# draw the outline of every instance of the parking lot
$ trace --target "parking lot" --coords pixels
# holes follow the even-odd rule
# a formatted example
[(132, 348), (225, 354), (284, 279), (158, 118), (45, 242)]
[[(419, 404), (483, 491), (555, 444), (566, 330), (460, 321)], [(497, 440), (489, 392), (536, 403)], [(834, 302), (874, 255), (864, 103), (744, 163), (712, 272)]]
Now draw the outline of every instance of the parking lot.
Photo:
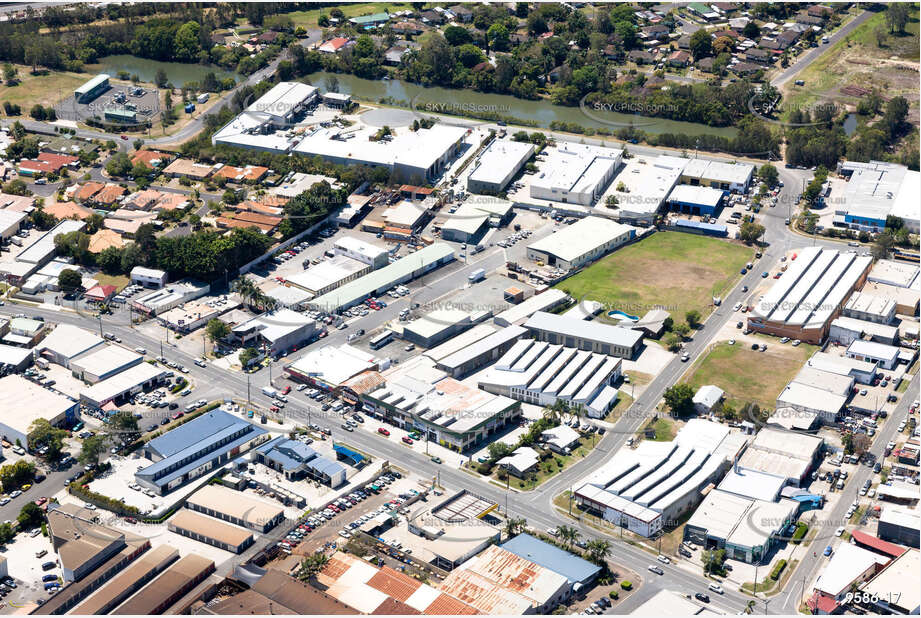
[(65, 97), (56, 107), (56, 111), (59, 118), (70, 120), (78, 120), (94, 119), (105, 120), (105, 112), (115, 110), (137, 111), (137, 122), (144, 122), (155, 119), (160, 110), (159, 92), (155, 89), (144, 88), (131, 85), (112, 83), (110, 88), (91, 101), (84, 103), (80, 103), (73, 97)]
[(7, 561), (8, 573), (16, 585), (0, 602), (11, 607), (16, 603), (29, 603), (51, 596), (45, 590), (42, 578), (46, 576), (54, 576), (58, 582), (62, 574), (59, 564), (51, 569), (43, 569), (42, 565), (49, 562), (56, 562), (56, 557), (49, 538), (40, 534), (23, 533), (18, 535), (3, 548), (3, 554), (15, 558)]

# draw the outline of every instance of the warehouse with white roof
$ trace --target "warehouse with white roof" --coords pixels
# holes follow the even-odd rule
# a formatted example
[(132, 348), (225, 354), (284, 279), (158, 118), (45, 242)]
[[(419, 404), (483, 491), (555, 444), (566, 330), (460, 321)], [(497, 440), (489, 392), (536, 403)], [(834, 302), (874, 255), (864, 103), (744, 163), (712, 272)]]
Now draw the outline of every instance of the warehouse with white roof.
[(604, 417), (616, 399), (605, 388), (617, 382), (622, 372), (622, 360), (609, 355), (530, 339), (522, 339), (515, 342), (507, 352), (492, 366), (477, 378), (478, 387), (486, 391), (505, 396), (531, 404), (543, 406), (553, 405), (557, 401), (564, 401), (570, 404), (583, 406), (591, 417)]
[(894, 369), (899, 359), (899, 347), (863, 340), (855, 340), (848, 347), (846, 353), (848, 357), (856, 360), (872, 362), (878, 363), (879, 367), (888, 370)]
[(700, 419), (690, 419), (671, 442), (643, 441), (635, 448), (624, 448), (579, 483), (575, 491), (575, 498), (579, 504), (608, 521), (646, 537), (652, 536), (666, 528), (674, 527), (682, 514), (695, 507), (703, 497), (702, 489), (719, 480), (744, 447), (747, 440), (743, 434), (731, 432), (727, 426)]
[(574, 320), (568, 317), (541, 311), (531, 316), (524, 325), (539, 341), (563, 345), (581, 350), (586, 350), (627, 359), (633, 359), (639, 350), (643, 340), (643, 332), (593, 321)]
[(895, 346), (899, 341), (899, 327), (842, 316), (832, 321), (829, 332), (829, 339), (842, 345), (849, 345), (852, 341), (860, 339), (865, 336), (876, 342)]
[(839, 191), (834, 184), (830, 199), (835, 205), (834, 225), (851, 229), (878, 232), (886, 228), (886, 218), (891, 215), (901, 218), (907, 228), (914, 233), (918, 234), (921, 211), (918, 205), (921, 200), (921, 174), (899, 164), (879, 161), (861, 162), (847, 162), (839, 163), (838, 173), (849, 179)]
[(720, 208), (727, 191), (706, 186), (698, 186), (681, 184), (675, 187), (669, 195), (668, 203), (671, 210), (693, 215), (713, 215)]
[(551, 311), (570, 301), (570, 297), (564, 292), (556, 288), (550, 288), (541, 293), (535, 295), (520, 303), (509, 308), (495, 316), (494, 323), (500, 326), (508, 326), (522, 323), (536, 313), (540, 311)]
[(727, 191), (740, 192), (746, 191), (752, 179), (754, 172), (754, 165), (746, 163), (732, 163), (696, 158), (689, 160), (682, 172), (680, 179), (681, 183), (698, 186), (704, 186)]
[(93, 332), (68, 324), (60, 324), (33, 349), (35, 353), (49, 361), (69, 369), (72, 361), (82, 355), (99, 349), (105, 346), (105, 340)]
[(857, 288), (865, 283), (873, 257), (817, 247), (808, 247), (799, 252), (798, 257), (755, 305), (747, 320), (748, 326), (752, 331), (818, 344), (822, 342), (828, 333), (831, 321), (840, 314), (846, 298)]
[(594, 261), (620, 246), (636, 238), (636, 228), (603, 217), (590, 216), (562, 229), (527, 246), (527, 258), (534, 261), (542, 261), (547, 264), (565, 269), (575, 269)]
[(12, 444), (19, 444), (25, 448), (28, 444), (27, 437), (32, 423), (42, 417), (55, 427), (76, 420), (80, 405), (71, 399), (24, 378), (17, 374), (0, 378), (0, 437)]
[(601, 195), (620, 166), (623, 154), (622, 150), (568, 142), (564, 142), (555, 148), (549, 148), (544, 151), (545, 160), (541, 163), (539, 172), (532, 177), (530, 188), (530, 197), (537, 199), (587, 206), (593, 205)]
[(474, 166), (467, 180), (467, 191), (476, 194), (496, 194), (503, 191), (512, 178), (519, 172), (524, 165), (534, 155), (534, 147), (532, 143), (507, 140), (495, 140), (480, 155), (474, 162)]

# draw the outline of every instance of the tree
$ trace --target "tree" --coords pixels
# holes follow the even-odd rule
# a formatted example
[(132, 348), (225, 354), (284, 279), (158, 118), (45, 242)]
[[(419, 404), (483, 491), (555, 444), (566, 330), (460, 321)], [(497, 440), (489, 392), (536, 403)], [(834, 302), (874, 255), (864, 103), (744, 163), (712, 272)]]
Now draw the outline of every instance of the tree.
[(127, 154), (119, 152), (112, 156), (106, 164), (105, 171), (111, 176), (118, 177), (128, 175), (133, 169), (131, 161)]
[(8, 493), (17, 489), (24, 484), (31, 482), (35, 474), (35, 465), (22, 459), (13, 464), (5, 465), (0, 468), (0, 483), (4, 492)]
[(667, 388), (664, 394), (664, 400), (674, 416), (685, 416), (690, 414), (694, 409), (693, 398), (694, 394), (694, 390), (688, 383), (680, 383)]
[(770, 186), (775, 186), (779, 179), (779, 173), (776, 167), (769, 163), (764, 163), (759, 169), (758, 174), (765, 183)]
[(707, 550), (702, 553), (702, 560), (705, 574), (713, 573), (714, 574), (722, 574), (724, 571), (724, 564), (726, 556), (726, 553), (724, 549), (719, 549), (717, 550)]
[(214, 343), (215, 343), (223, 339), (230, 334), (230, 328), (226, 323), (216, 318), (214, 318), (207, 323), (206, 330), (207, 336)]
[(487, 448), (490, 459), (494, 462), (507, 456), (513, 451), (512, 447), (506, 443), (497, 441), (489, 444)]
[(162, 67), (157, 69), (155, 76), (155, 83), (158, 88), (165, 88), (168, 82), (168, 77), (164, 69)]
[(44, 520), (44, 513), (41, 508), (33, 502), (27, 502), (22, 508), (17, 518), (21, 530), (28, 530), (40, 526)]
[(739, 238), (748, 244), (755, 242), (764, 234), (765, 230), (764, 226), (753, 221), (745, 221), (740, 225)]
[(673, 332), (668, 332), (663, 338), (663, 343), (668, 350), (672, 352), (676, 352), (680, 349), (681, 345), (681, 341), (678, 335)]
[(452, 25), (445, 28), (443, 33), (445, 38), (449, 45), (456, 47), (473, 41), (469, 31), (465, 28), (456, 25)]
[(105, 452), (107, 439), (104, 435), (97, 434), (89, 437), (84, 440), (82, 446), (78, 459), (84, 465), (98, 464), (99, 456)]
[(742, 33), (745, 37), (749, 39), (756, 40), (760, 38), (760, 30), (757, 24), (753, 19), (747, 23), (743, 29)]
[(887, 259), (895, 243), (892, 234), (887, 230), (885, 230), (878, 235), (871, 246), (871, 254), (876, 259)]
[(695, 60), (699, 60), (712, 54), (712, 37), (706, 29), (702, 28), (693, 33), (690, 39), (690, 48)]
[(604, 565), (611, 553), (611, 544), (609, 541), (602, 539), (595, 539), (587, 543), (586, 549), (588, 554), (589, 560), (600, 565)]
[(695, 309), (696, 310), (690, 310), (686, 312), (685, 317), (688, 324), (691, 328), (696, 328), (700, 325), (701, 315), (699, 311)]
[(259, 355), (259, 353), (257, 349), (253, 347), (248, 347), (239, 353), (239, 359), (241, 364), (244, 368), (249, 366)]
[(314, 553), (302, 560), (297, 573), (297, 579), (305, 582), (310, 580), (323, 570), (329, 561), (329, 557), (323, 553)]
[(507, 537), (513, 537), (525, 531), (527, 527), (527, 520), (524, 518), (509, 518), (505, 520), (504, 531)]
[(887, 5), (886, 16), (886, 21), (889, 28), (890, 32), (895, 32), (900, 34), (904, 34), (906, 30), (906, 26), (909, 21), (909, 5), (900, 3), (892, 3)]
[(510, 40), (508, 28), (504, 24), (498, 23), (493, 23), (487, 31), (486, 36), (491, 48), (495, 51), (508, 51)]
[(563, 543), (567, 550), (570, 550), (575, 543), (577, 543), (581, 535), (577, 529), (571, 526), (565, 525), (561, 525), (558, 529), (558, 537)]
[(59, 285), (63, 291), (73, 292), (81, 288), (82, 282), (82, 276), (76, 270), (70, 269), (63, 269), (58, 276), (58, 281)]
[(41, 121), (45, 120), (45, 108), (39, 104), (36, 103), (30, 110), (30, 116), (37, 121)]
[(673, 325), (672, 330), (676, 334), (682, 338), (686, 337), (690, 332), (690, 327), (687, 323), (683, 322), (678, 324)]

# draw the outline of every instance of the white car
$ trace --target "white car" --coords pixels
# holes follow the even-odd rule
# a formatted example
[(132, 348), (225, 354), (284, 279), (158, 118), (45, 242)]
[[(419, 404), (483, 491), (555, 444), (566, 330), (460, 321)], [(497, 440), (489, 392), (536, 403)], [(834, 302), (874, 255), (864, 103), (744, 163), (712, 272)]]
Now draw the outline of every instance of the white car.
[(657, 556), (657, 559), (660, 563), (665, 564), (670, 564), (670, 559), (666, 556), (661, 554)]
[(844, 533), (845, 529), (844, 527), (838, 527), (835, 532), (835, 536), (839, 537)]
[(742, 303), (736, 303), (736, 304), (733, 309), (733, 311), (739, 311), (742, 307)]
[(718, 594), (722, 594), (724, 593), (723, 589), (720, 584), (715, 583), (711, 583), (708, 587), (709, 590)]

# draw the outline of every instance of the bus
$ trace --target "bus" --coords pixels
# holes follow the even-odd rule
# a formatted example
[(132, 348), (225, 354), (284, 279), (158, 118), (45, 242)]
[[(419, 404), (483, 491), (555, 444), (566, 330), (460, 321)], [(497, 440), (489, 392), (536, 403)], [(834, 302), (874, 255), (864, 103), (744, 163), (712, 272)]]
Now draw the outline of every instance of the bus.
[(381, 333), (375, 336), (371, 339), (369, 344), (371, 349), (376, 350), (381, 348), (385, 346), (391, 342), (393, 338), (393, 332), (389, 330), (386, 330)]
[(916, 252), (907, 251), (900, 249), (893, 249), (893, 258), (897, 260), (902, 260), (917, 263), (921, 260), (921, 255)]

